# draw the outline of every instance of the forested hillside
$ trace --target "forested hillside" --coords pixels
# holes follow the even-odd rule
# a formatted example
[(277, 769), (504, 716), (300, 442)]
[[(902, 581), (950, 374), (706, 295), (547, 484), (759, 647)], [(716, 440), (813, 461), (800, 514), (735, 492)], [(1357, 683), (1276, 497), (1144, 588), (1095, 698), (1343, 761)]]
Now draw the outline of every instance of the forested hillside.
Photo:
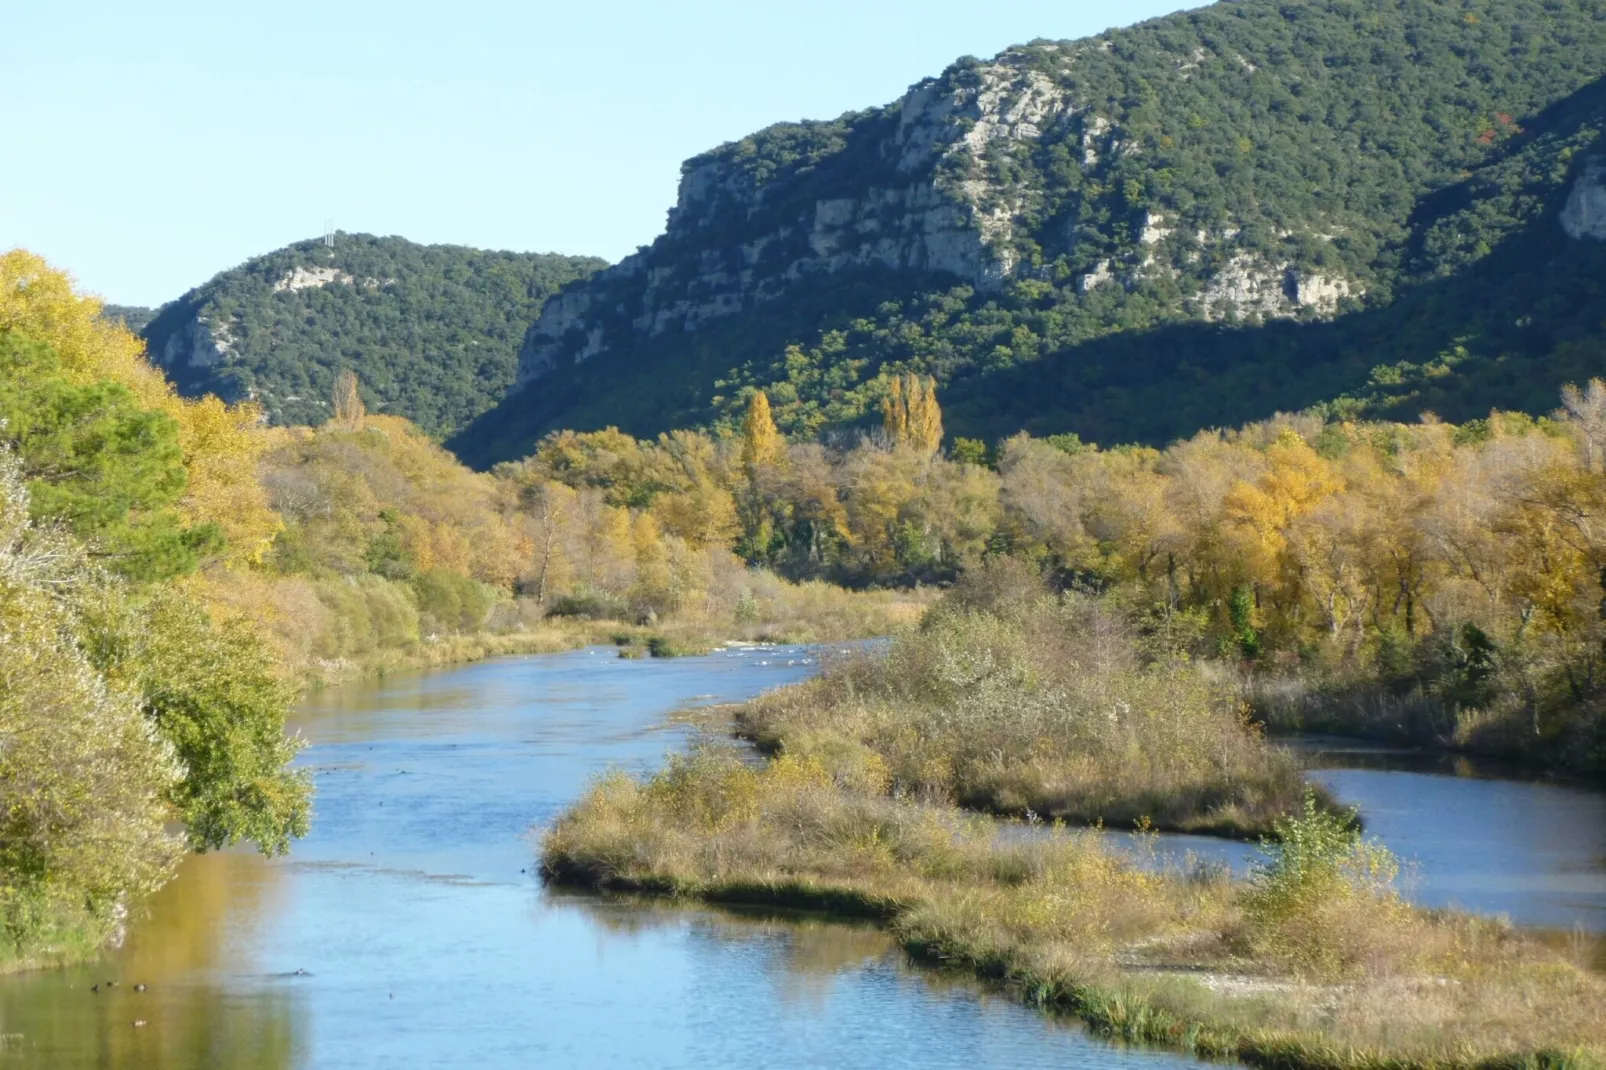
[[(255, 400), (275, 424), (320, 424), (330, 417), (328, 401), (335, 376), (344, 369), (359, 373), (369, 407), (413, 420), (432, 434), (449, 434), (494, 404), (513, 380), (519, 338), (548, 295), (604, 265), (594, 258), (484, 251), (457, 246), (425, 246), (399, 238), (341, 233), (331, 249), (319, 241), (302, 242), (246, 262), (161, 308), (142, 330), (152, 356), (187, 395), (216, 394), (228, 401)], [(137, 328), (122, 308), (107, 310)]]
[(1296, 3), (1245, 0), (1183, 13), (1078, 42), (1033, 42), (985, 62), (966, 58), (893, 104), (819, 123), (781, 124), (688, 162), (666, 233), (648, 249), (552, 300), (524, 342), (519, 389), (457, 442), (478, 463), (518, 454), (550, 428), (616, 425), (638, 433), (732, 420), (753, 388), (768, 388), (780, 427), (794, 435), (863, 422), (899, 371), (936, 375), (954, 433), (991, 439), (1021, 429), (1160, 443), (1199, 429), (1327, 403), (1369, 415), (1471, 417), (1497, 406), (1543, 411), (1562, 382), (1586, 375), (1601, 332), (1599, 225), (1588, 210), (1600, 187), (1589, 160), (1606, 114), (1606, 4), (1536, 0), (1312, 0)]

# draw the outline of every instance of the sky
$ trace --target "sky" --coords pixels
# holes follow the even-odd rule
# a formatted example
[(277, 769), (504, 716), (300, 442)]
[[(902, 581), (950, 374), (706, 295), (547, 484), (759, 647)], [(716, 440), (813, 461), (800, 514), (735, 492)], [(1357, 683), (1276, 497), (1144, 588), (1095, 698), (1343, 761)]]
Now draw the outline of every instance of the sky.
[(490, 248), (597, 255), (614, 261), (661, 234), (684, 159), (778, 121), (819, 118), (894, 101), (911, 85), (965, 55), (987, 56), (1033, 38), (1072, 39), (1177, 10), (1180, 0), (826, 0), (781, 4), (768, 0), (568, 0), (277, 0), (273, 3), (83, 0), (36, 3), (0, 0), (0, 100), (7, 101), (0, 185), (0, 250), (24, 246), (75, 274), (81, 287), (118, 304), (159, 305), (252, 256), (322, 233), (327, 219), (339, 229)]

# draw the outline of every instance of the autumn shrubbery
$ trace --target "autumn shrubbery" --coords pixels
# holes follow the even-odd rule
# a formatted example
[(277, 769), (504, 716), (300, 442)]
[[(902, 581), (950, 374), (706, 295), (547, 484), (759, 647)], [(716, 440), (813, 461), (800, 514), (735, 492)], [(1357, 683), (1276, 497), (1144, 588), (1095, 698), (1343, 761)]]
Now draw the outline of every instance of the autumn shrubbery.
[(854, 781), (872, 767), (892, 794), (948, 801), (987, 811), (1126, 827), (1144, 819), (1158, 827), (1246, 835), (1269, 831), (1273, 819), (1298, 804), (1302, 787), (1296, 762), (1266, 743), (1250, 724), (1240, 695), (1197, 664), (1163, 632), (1145, 628), (1141, 614), (1114, 601), (1079, 593), (1053, 594), (1021, 563), (1002, 560), (971, 571), (929, 612), (919, 630), (898, 636), (887, 648), (831, 665), (820, 679), (761, 698), (741, 713), (742, 728), (769, 750), (818, 761)]

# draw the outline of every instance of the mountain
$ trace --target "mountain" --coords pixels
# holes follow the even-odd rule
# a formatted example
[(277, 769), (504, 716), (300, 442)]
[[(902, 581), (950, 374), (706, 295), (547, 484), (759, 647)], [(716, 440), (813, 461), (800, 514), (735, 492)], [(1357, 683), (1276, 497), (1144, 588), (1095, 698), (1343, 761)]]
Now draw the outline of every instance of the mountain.
[(674, 426), (728, 422), (751, 388), (767, 389), (782, 429), (799, 434), (861, 421), (874, 411), (890, 371), (935, 373), (952, 433), (990, 438), (1024, 427), (1113, 441), (1155, 441), (1323, 402), (1341, 409), (1474, 415), (1490, 406), (1545, 405), (1603, 331), (1597, 226), (1560, 226), (1569, 197), (1592, 206), (1606, 56), (1606, 1), (1591, 0), (1237, 0), (1072, 42), (1032, 42), (985, 61), (965, 58), (892, 104), (827, 121), (778, 125), (688, 161), (664, 234), (639, 253), (551, 298), (523, 340), (516, 388), (454, 443), (476, 464), (518, 454), (549, 428), (615, 425), (642, 435)]
[(154, 316), (157, 310), (139, 306), (108, 305), (103, 306), (102, 315), (106, 319), (116, 321), (134, 333), (140, 333)]
[(245, 262), (161, 308), (142, 331), (151, 355), (186, 394), (215, 393), (230, 401), (253, 397), (276, 424), (319, 424), (328, 418), (333, 378), (345, 368), (357, 372), (366, 404), (373, 410), (405, 416), (437, 436), (453, 432), (496, 403), (514, 380), (520, 338), (549, 295), (606, 265), (595, 258), (486, 251), (451, 245), (420, 245), (400, 238), (339, 233), (330, 247), (322, 240), (304, 241)]

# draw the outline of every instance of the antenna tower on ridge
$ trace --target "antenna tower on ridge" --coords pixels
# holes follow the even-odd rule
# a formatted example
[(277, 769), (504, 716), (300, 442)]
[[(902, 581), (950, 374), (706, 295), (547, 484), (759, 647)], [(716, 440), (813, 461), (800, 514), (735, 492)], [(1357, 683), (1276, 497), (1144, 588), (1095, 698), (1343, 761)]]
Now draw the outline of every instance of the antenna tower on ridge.
[(323, 243), (327, 248), (334, 248), (335, 244), (335, 234), (334, 223), (332, 219), (326, 219)]

